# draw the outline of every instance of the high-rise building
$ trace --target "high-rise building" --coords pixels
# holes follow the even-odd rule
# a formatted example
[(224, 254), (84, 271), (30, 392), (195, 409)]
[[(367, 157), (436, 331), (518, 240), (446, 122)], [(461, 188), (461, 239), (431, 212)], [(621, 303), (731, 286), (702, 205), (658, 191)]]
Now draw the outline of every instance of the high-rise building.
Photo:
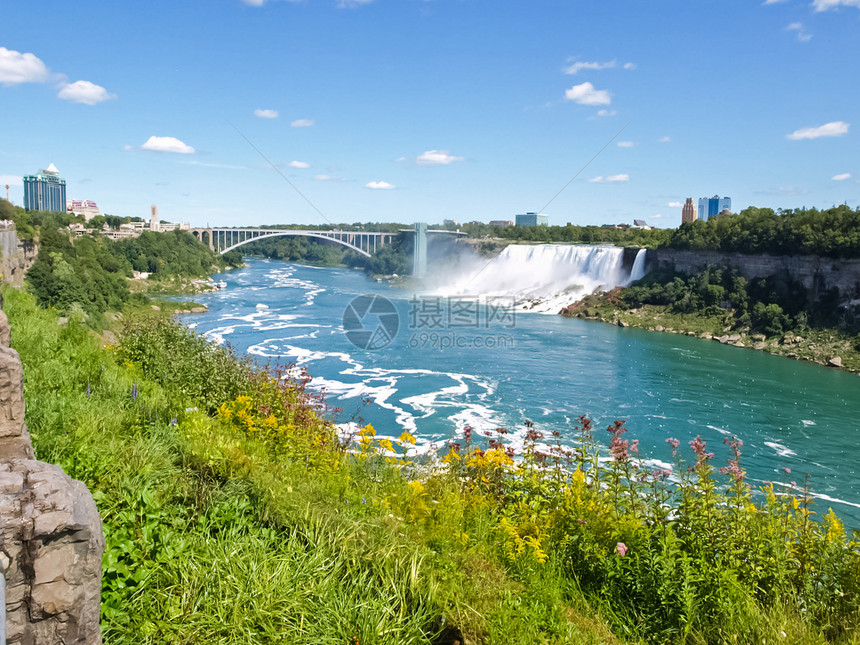
[(151, 210), (150, 231), (155, 232), (160, 232), (160, 224), (158, 212), (158, 208), (156, 205), (152, 205)]
[(516, 226), (544, 226), (548, 225), (548, 215), (544, 214), (538, 214), (534, 212), (529, 212), (525, 214), (518, 214), (515, 216)]
[(698, 202), (698, 219), (706, 221), (711, 217), (715, 216), (725, 211), (731, 211), (731, 197), (725, 197), (721, 198), (717, 195), (711, 198), (700, 198)]
[(28, 211), (55, 211), (64, 212), (66, 208), (66, 181), (60, 178), (59, 172), (52, 163), (47, 169), (42, 169), (37, 175), (23, 176), (24, 190), (24, 208)]
[(682, 209), (682, 223), (686, 223), (694, 221), (696, 218), (696, 211), (693, 202), (693, 198), (686, 198), (686, 201)]

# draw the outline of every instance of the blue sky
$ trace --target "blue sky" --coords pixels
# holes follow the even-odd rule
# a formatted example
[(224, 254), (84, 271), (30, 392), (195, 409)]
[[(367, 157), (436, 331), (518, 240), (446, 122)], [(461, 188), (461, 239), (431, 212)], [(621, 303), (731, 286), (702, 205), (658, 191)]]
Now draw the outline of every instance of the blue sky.
[[(0, 47), (0, 183), (11, 183), (11, 201), (22, 204), (21, 177), (54, 163), (68, 183), (68, 198), (96, 200), (104, 213), (147, 217), (152, 203), (166, 220), (216, 225), (326, 222), (242, 137), (249, 139), (331, 222), (512, 219), (517, 212), (545, 210), (552, 224), (597, 224), (642, 219), (659, 226), (678, 226), (683, 198), (729, 195), (736, 211), (751, 205), (785, 208), (860, 204), (860, 0), (585, 2), (566, 0), (239, 0), (122, 2), (6, 3)], [(598, 155), (560, 195), (552, 199), (594, 156)]]

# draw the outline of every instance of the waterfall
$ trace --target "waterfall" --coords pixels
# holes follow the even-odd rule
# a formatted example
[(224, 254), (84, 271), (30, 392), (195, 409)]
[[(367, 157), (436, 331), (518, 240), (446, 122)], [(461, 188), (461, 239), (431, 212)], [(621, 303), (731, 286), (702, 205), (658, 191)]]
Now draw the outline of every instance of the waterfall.
[(647, 253), (646, 249), (640, 249), (637, 253), (633, 265), (630, 276), (629, 282), (635, 282), (645, 276), (645, 270), (644, 270), (646, 254)]
[(642, 277), (644, 266), (645, 250), (639, 250), (630, 273), (623, 268), (623, 248), (614, 246), (542, 244), (538, 245), (509, 245), (497, 257), (481, 262), (471, 270), (461, 274), (436, 291), (437, 295), (513, 300), (517, 307), (543, 313), (557, 313), (563, 307), (599, 289), (606, 290), (631, 283), (635, 276)]

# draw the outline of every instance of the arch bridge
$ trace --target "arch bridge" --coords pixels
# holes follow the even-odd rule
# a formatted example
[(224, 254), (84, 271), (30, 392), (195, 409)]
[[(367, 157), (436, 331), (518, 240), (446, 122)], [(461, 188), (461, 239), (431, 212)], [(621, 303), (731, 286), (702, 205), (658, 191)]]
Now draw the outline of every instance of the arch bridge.
[(424, 277), (427, 271), (427, 233), (449, 234), (461, 237), (466, 234), (459, 231), (428, 229), (426, 223), (416, 223), (413, 229), (402, 229), (396, 233), (328, 230), (278, 229), (252, 228), (196, 228), (189, 231), (202, 243), (207, 244), (212, 251), (223, 254), (249, 243), (259, 240), (284, 236), (302, 236), (332, 241), (348, 248), (368, 258), (379, 249), (391, 243), (394, 237), (403, 233), (413, 233), (415, 237), (413, 257), (413, 276)]
[(252, 228), (202, 228), (189, 231), (199, 240), (208, 245), (212, 251), (223, 254), (249, 243), (259, 240), (285, 236), (301, 236), (333, 241), (367, 257), (392, 241), (399, 233), (368, 232), (328, 230), (274, 229)]

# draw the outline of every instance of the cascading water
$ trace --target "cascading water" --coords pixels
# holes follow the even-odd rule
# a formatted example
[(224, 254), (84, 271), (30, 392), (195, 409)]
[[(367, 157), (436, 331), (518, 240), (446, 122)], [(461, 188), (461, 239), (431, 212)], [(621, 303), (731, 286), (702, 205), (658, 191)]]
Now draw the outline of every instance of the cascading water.
[(542, 244), (544, 245), (509, 245), (498, 256), (479, 265), (436, 291), (439, 296), (472, 296), (490, 299), (512, 298), (517, 307), (537, 312), (555, 314), (563, 307), (599, 289), (608, 289), (629, 284), (644, 275), (645, 249), (638, 251), (630, 273), (623, 266), (624, 248), (611, 246)]
[(645, 265), (646, 249), (640, 249), (637, 253), (631, 272), (629, 282), (634, 282), (645, 276)]

